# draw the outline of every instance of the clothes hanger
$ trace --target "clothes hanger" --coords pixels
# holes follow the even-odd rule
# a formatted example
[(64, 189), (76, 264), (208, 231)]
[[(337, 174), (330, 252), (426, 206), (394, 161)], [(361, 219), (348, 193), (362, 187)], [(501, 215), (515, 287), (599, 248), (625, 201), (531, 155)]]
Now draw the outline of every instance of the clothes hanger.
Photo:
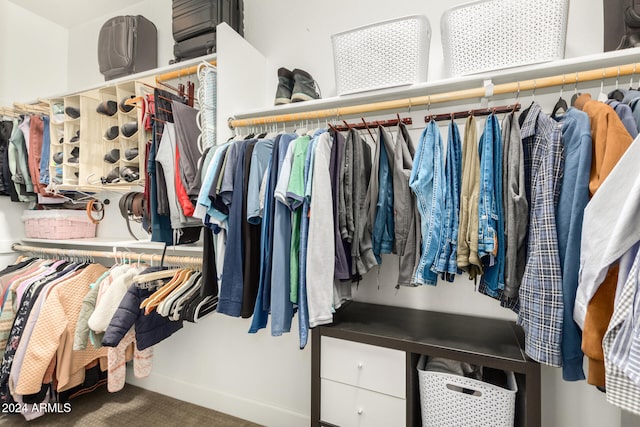
[(618, 66), (615, 89), (608, 94), (608, 100), (614, 100), (620, 102), (624, 99), (624, 93), (619, 88), (620, 66)]
[(571, 106), (574, 106), (577, 99), (582, 93), (577, 91), (578, 77), (578, 72), (576, 72), (575, 78), (574, 93), (571, 98), (570, 102)]
[(561, 112), (560, 116), (567, 112), (568, 108), (567, 102), (566, 101), (563, 97), (563, 93), (565, 82), (565, 77), (563, 74), (563, 80), (562, 85), (560, 91), (560, 96), (553, 109), (550, 117), (554, 118), (558, 117), (558, 112)]
[(167, 269), (169, 270), (164, 270), (148, 273), (138, 275), (133, 278), (133, 282), (142, 283), (150, 282), (152, 281), (170, 277), (174, 276), (181, 269)]
[(175, 275), (169, 282), (158, 289), (150, 296), (141, 303), (140, 308), (145, 308), (145, 314), (148, 314), (155, 309), (160, 302), (174, 289), (188, 279), (192, 272), (191, 270), (182, 269), (175, 274)]

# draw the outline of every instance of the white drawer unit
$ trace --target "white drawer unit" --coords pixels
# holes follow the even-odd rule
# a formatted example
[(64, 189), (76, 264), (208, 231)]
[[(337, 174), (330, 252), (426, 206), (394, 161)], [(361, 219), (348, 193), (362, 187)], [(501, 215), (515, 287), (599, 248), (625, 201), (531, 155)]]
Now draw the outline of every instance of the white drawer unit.
[(321, 378), (321, 418), (323, 422), (342, 427), (377, 427), (404, 426), (406, 422), (406, 401), (400, 398)]
[(406, 353), (402, 351), (324, 336), (322, 337), (321, 366), (320, 377), (326, 379), (390, 395), (402, 399), (406, 398)]

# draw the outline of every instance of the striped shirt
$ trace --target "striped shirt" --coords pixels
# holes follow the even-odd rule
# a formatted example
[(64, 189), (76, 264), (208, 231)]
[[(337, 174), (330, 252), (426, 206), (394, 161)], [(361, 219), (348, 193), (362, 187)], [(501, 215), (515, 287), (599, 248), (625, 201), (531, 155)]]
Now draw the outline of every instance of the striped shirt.
[(607, 401), (624, 409), (640, 415), (640, 338), (638, 320), (640, 320), (640, 302), (639, 281), (640, 269), (640, 253), (637, 254), (621, 292), (618, 296), (611, 321), (603, 339), (603, 347), (605, 360)]

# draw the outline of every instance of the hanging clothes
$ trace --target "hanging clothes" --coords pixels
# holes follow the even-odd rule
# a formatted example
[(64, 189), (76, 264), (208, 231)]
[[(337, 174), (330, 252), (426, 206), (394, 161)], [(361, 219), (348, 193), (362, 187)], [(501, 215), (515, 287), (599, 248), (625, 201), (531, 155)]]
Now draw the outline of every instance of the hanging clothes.
[(411, 189), (416, 195), (418, 208), (421, 218), (422, 249), (419, 264), (415, 274), (415, 281), (419, 284), (435, 285), (437, 281), (437, 274), (432, 270), (441, 242), (443, 204), (444, 198), (444, 169), (442, 153), (442, 140), (436, 121), (430, 121), (422, 133), (414, 161), (409, 183)]
[(467, 120), (465, 126), (462, 160), (462, 173), (460, 219), (458, 238), (457, 264), (460, 269), (467, 272), (470, 278), (475, 280), (482, 272), (482, 265), (478, 256), (478, 206), (480, 186), (480, 162), (478, 150), (477, 125), (474, 116), (470, 115)]
[(226, 172), (230, 168), (234, 173), (232, 182), (230, 186), (232, 190), (229, 208), (227, 245), (224, 262), (218, 307), (218, 312), (236, 317), (240, 317), (242, 306), (244, 275), (244, 247), (247, 243), (242, 234), (242, 225), (246, 218), (246, 212), (243, 217), (244, 189), (244, 180), (245, 158), (248, 144), (255, 144), (256, 140), (243, 140), (236, 144), (237, 157), (234, 165), (227, 163)]
[(639, 322), (638, 315), (640, 311), (640, 296), (638, 292), (640, 288), (640, 252), (637, 252), (634, 262), (618, 297), (610, 323), (602, 340), (606, 375), (606, 397), (608, 402), (630, 412), (640, 415), (640, 344), (640, 340), (634, 327)]
[(176, 149), (180, 152), (178, 174), (188, 196), (192, 201), (196, 200), (202, 183), (198, 169), (198, 165), (202, 155), (198, 146), (198, 137), (200, 134), (197, 124), (197, 118), (198, 110), (178, 101), (172, 100), (172, 109), (175, 121), (176, 141)]
[(501, 305), (518, 311), (519, 304), (519, 291), (526, 264), (527, 238), (529, 214), (529, 205), (526, 192), (524, 158), (521, 133), (519, 124), (514, 113), (509, 113), (502, 122), (502, 129), (503, 152), (502, 156), (503, 174), (503, 190), (502, 199), (504, 216), (505, 232), (505, 286)]
[[(354, 271), (356, 276), (364, 275), (377, 264), (372, 245), (372, 232), (371, 211), (376, 208), (372, 201), (372, 191), (371, 187), (373, 183), (370, 178), (374, 169), (373, 164), (373, 155), (369, 146), (362, 136), (352, 128), (347, 136), (353, 142), (354, 156), (354, 170), (353, 174), (354, 178), (353, 190), (354, 236), (351, 255), (354, 262)], [(307, 181), (309, 188), (307, 194), (311, 192), (311, 181)], [(313, 160), (310, 172), (310, 179), (313, 175)]]
[(558, 205), (556, 212), (559, 254), (562, 273), (563, 305), (564, 303), (562, 341), (563, 379), (569, 381), (585, 380), (583, 369), (582, 335), (580, 329), (573, 319), (576, 294), (579, 279), (580, 249), (584, 211), (589, 199), (589, 178), (592, 155), (592, 146), (589, 119), (586, 113), (572, 107), (556, 120), (561, 123), (565, 158), (564, 169)]
[[(605, 377), (604, 356), (602, 352), (602, 338), (610, 321), (613, 310), (613, 303), (618, 277), (618, 265), (613, 265), (608, 270), (605, 278), (597, 284), (584, 286), (580, 285), (577, 292), (574, 313), (574, 318), (583, 331), (582, 349), (589, 359), (588, 382), (594, 385), (604, 387)], [(611, 107), (603, 103), (592, 100), (589, 94), (583, 94), (576, 100), (575, 107), (587, 113), (590, 118), (593, 150), (589, 189), (593, 197), (596, 193), (633, 141), (620, 119)], [(592, 279), (588, 277), (586, 283)]]
[(48, 296), (36, 323), (24, 358), (22, 370), (15, 391), (22, 395), (39, 392), (48, 366), (53, 357), (57, 352), (56, 372), (57, 390), (62, 391), (80, 384), (84, 381), (85, 366), (90, 362), (106, 355), (106, 349), (96, 350), (92, 348), (81, 351), (73, 351), (73, 338), (81, 303), (91, 284), (107, 269), (101, 265), (93, 264), (83, 269), (77, 276), (59, 284), (51, 290)]
[(372, 235), (373, 252), (379, 265), (381, 262), (381, 254), (390, 254), (393, 250), (395, 232), (394, 227), (393, 207), (394, 205), (393, 182), (393, 157), (388, 153), (392, 153), (395, 145), (391, 136), (382, 126), (378, 126), (377, 133), (377, 144), (376, 149), (378, 160), (376, 177), (372, 174), (372, 179), (377, 179), (377, 192), (375, 212)]
[(30, 178), (32, 182), (34, 192), (42, 195), (46, 195), (45, 187), (40, 183), (40, 167), (44, 134), (44, 121), (41, 116), (33, 115), (30, 118), (30, 130), (28, 153), (28, 167)]
[(334, 218), (332, 213), (330, 164), (333, 141), (329, 132), (319, 135), (313, 160), (313, 171), (310, 177), (312, 181), (312, 191), (309, 210), (309, 227), (307, 245), (307, 266), (306, 277), (310, 327), (331, 323), (333, 318), (333, 283), (335, 275), (335, 244), (334, 239), (326, 238), (328, 230), (334, 230)]
[(525, 270), (519, 293), (520, 305), (518, 324), (522, 326), (525, 332), (525, 351), (534, 360), (553, 366), (560, 366), (562, 362), (561, 353), (562, 319), (563, 307), (562, 280), (558, 249), (555, 213), (559, 196), (564, 160), (561, 136), (561, 126), (544, 113), (535, 101), (529, 108), (527, 113), (520, 116), (521, 133), (524, 150), (526, 193), (529, 201), (530, 217), (527, 259)]
[(436, 271), (443, 276), (440, 277), (449, 282), (453, 282), (455, 275), (460, 273), (457, 264), (457, 242), (459, 222), (461, 175), (461, 141), (457, 124), (452, 120), (449, 125), (445, 169), (445, 188), (443, 234), (439, 252), (436, 258)]
[(504, 289), (504, 271), (505, 247), (503, 204), (500, 198), (502, 194), (502, 144), (501, 133), (498, 120), (495, 114), (490, 114), (485, 123), (485, 129), (479, 143), (481, 173), (480, 178), (481, 185), (479, 203), (479, 234), (478, 253), (483, 263), (483, 274), (479, 288), (479, 292), (500, 300)]

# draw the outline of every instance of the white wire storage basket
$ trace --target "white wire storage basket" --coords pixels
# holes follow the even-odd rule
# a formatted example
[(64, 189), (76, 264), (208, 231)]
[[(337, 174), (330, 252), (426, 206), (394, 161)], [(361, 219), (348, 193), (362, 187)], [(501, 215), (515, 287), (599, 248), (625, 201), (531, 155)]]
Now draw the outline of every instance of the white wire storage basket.
[(506, 68), (550, 61), (564, 58), (569, 0), (483, 0), (462, 5), (446, 10), (441, 19), (441, 27), (444, 59), (450, 76), (459, 76)]
[(481, 381), (457, 375), (425, 370), (428, 357), (423, 355), (418, 362), (418, 370), (422, 423), (423, 427), (452, 427), (463, 426), (486, 427), (510, 427), (514, 426), (515, 406), (517, 387), (514, 373), (506, 370), (508, 389)]
[(414, 15), (368, 25), (332, 35), (336, 86), (338, 95), (342, 95), (390, 87), (413, 84), (426, 81), (427, 77), (431, 31), (429, 22), (426, 16)]

